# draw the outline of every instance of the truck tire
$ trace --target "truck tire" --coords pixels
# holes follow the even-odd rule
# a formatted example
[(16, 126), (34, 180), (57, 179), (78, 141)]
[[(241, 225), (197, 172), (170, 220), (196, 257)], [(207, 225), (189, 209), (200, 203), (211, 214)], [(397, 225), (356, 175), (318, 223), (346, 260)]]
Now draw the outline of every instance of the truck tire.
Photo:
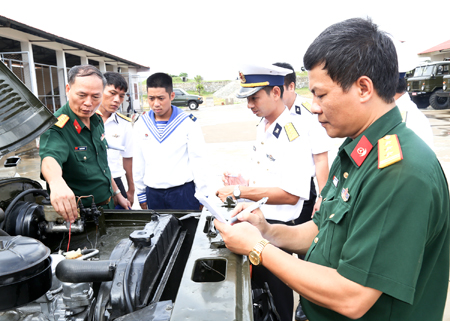
[(431, 106), (435, 109), (438, 110), (445, 109), (449, 107), (449, 97), (440, 97), (436, 94), (443, 92), (443, 91), (444, 90), (440, 89), (436, 91), (430, 96), (430, 97), (429, 101)]
[(188, 106), (190, 110), (194, 110), (198, 108), (198, 103), (195, 101), (189, 101), (188, 104)]
[(419, 109), (423, 109), (428, 107), (429, 105), (429, 97), (427, 96), (411, 96), (411, 100), (416, 104)]

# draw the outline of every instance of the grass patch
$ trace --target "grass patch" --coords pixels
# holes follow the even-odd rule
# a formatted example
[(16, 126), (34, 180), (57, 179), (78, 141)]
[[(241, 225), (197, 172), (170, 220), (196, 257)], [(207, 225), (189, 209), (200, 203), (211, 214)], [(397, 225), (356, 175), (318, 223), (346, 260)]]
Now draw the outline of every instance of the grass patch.
[(309, 98), (313, 98), (313, 96), (311, 92), (310, 93), (309, 88), (305, 88), (307, 87), (304, 88), (300, 88), (295, 90), (296, 93), (303, 97)]
[(296, 75), (302, 77), (306, 77), (308, 76), (307, 71), (298, 71), (297, 70)]
[[(208, 92), (202, 91), (201, 94), (201, 96), (206, 97), (213, 96), (214, 92)], [(192, 95), (198, 95), (198, 92), (196, 91), (186, 90), (186, 92)]]

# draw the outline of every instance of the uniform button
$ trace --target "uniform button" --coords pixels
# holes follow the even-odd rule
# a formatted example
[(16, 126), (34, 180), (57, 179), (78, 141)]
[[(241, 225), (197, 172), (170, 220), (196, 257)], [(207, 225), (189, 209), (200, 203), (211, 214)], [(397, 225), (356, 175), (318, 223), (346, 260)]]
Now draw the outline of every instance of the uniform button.
[(88, 159), (86, 158), (88, 157), (84, 156), (84, 160)]
[(348, 177), (348, 173), (346, 172), (344, 172), (343, 176), (346, 180)]
[(262, 145), (264, 145), (264, 142), (261, 142)]
[(257, 160), (257, 164), (260, 164), (259, 160), (258, 162)]
[(104, 172), (106, 171), (104, 170), (103, 170)]
[(254, 184), (257, 182), (253, 181), (253, 185)]
[(314, 243), (317, 243), (319, 239), (317, 236), (314, 240)]
[(334, 217), (335, 215), (336, 214), (331, 214), (329, 217), (330, 219)]

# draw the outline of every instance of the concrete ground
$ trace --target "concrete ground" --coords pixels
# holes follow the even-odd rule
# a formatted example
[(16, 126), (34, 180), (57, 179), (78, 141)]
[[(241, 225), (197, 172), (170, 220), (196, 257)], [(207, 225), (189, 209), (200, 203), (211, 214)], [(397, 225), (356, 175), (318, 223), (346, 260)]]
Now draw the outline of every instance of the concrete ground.
[[(198, 110), (186, 111), (193, 114), (202, 128), (206, 142), (208, 162), (210, 165), (212, 190), (217, 190), (222, 184), (222, 173), (226, 170), (238, 173), (245, 171), (245, 162), (249, 159), (249, 155), (252, 148), (252, 142), (255, 138), (256, 129), (259, 119), (248, 110), (245, 104), (237, 104), (233, 105), (217, 106), (208, 107), (201, 105)], [(448, 179), (450, 176), (450, 110), (422, 110), (429, 120), (433, 130), (435, 150)], [(17, 172), (22, 176), (31, 178), (40, 181), (39, 174), (39, 158), (34, 144), (31, 144), (17, 152), (22, 154), (22, 160)], [(329, 154), (330, 166), (343, 139), (334, 139), (334, 148)], [(450, 321), (450, 301), (448, 296), (447, 304), (443, 321)], [(14, 174), (14, 170), (2, 168), (0, 172), (0, 176), (6, 176)], [(140, 208), (136, 200), (133, 208)], [(298, 294), (293, 296), (298, 301)]]

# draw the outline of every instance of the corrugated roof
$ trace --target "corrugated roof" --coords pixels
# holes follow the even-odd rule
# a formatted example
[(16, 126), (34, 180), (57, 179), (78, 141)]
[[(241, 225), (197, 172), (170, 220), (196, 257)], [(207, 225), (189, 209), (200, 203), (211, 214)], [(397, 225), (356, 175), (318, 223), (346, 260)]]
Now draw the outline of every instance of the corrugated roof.
[(138, 69), (138, 71), (148, 71), (150, 68), (114, 55), (105, 52), (83, 44), (61, 37), (55, 35), (41, 30), (27, 25), (9, 18), (0, 15), (0, 25), (7, 27), (30, 34), (58, 43), (62, 44), (94, 54), (103, 57), (109, 58), (119, 62), (125, 63)]
[(441, 51), (444, 50), (449, 50), (450, 48), (450, 40), (449, 40), (442, 43), (424, 51), (419, 53), (420, 54), (424, 54), (428, 53)]

